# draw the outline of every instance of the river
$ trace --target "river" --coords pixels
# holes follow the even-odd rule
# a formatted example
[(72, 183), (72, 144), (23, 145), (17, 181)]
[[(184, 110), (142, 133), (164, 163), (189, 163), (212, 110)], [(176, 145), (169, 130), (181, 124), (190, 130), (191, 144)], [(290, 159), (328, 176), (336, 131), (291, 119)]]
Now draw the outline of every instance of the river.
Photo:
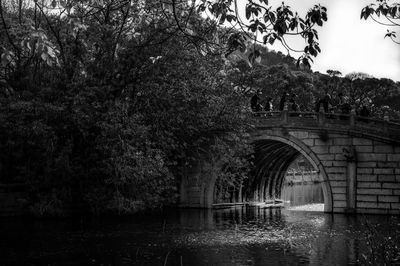
[(1, 218), (0, 223), (0, 265), (194, 265), (335, 265), (364, 264), (371, 261), (376, 265), (384, 262), (386, 256), (391, 263), (400, 262), (396, 245), (399, 241), (400, 225), (399, 217), (373, 216), (347, 216), (339, 214), (334, 215), (317, 212), (306, 212), (275, 209), (263, 209), (255, 207), (242, 207), (233, 209), (211, 210), (190, 209), (170, 210), (163, 213), (143, 215), (126, 218), (71, 218), (60, 220), (33, 220), (18, 218)]
[(348, 216), (340, 214), (328, 214), (314, 211), (319, 208), (310, 207), (314, 212), (308, 212), (300, 205), (315, 206), (323, 206), (322, 190), (320, 184), (303, 184), (283, 187), (283, 198), (291, 202), (283, 209), (265, 209), (258, 207), (240, 207), (216, 210), (188, 209), (171, 209), (150, 214), (122, 218), (116, 217), (67, 218), (63, 219), (42, 220), (22, 218), (0, 218), (0, 265), (179, 265), (228, 265), (347, 265), (366, 264), (375, 265), (400, 263), (399, 245), (400, 241), (400, 217), (378, 216)]

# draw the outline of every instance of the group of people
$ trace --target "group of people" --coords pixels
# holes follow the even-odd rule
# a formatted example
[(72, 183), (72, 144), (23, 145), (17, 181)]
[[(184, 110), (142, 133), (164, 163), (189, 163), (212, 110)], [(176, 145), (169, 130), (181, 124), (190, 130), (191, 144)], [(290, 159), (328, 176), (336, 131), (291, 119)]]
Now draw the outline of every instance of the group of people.
[[(352, 109), (351, 105), (348, 98), (342, 93), (340, 93), (332, 97), (327, 93), (322, 96), (316, 100), (314, 108), (314, 112), (320, 112), (321, 108), (325, 113), (335, 113), (350, 114)], [(252, 96), (250, 104), (253, 112), (260, 112), (264, 111), (269, 112), (273, 111), (273, 105), (271, 97), (266, 97), (263, 101), (261, 98), (261, 90), (257, 90), (257, 92)], [(287, 110), (290, 112), (299, 112), (300, 110), (299, 104), (297, 102), (297, 95), (293, 93), (291, 95), (285, 91), (282, 95), (279, 102), (279, 111)], [(362, 103), (361, 108), (357, 111), (357, 115), (368, 117), (370, 116), (370, 112), (368, 108), (368, 104)]]
[[(322, 107), (325, 113), (333, 113), (350, 114), (353, 107), (350, 103), (348, 97), (346, 97), (343, 93), (339, 93), (337, 96), (331, 97), (330, 94), (325, 94), (324, 96), (317, 100), (315, 107), (315, 112), (319, 112), (321, 107)], [(368, 108), (368, 107), (370, 103), (368, 102), (362, 102), (359, 109), (356, 110), (356, 114), (360, 116), (366, 117), (370, 117), (370, 112)]]
[[(257, 89), (257, 92), (252, 96), (251, 101), (251, 108), (253, 112), (259, 112), (264, 111), (268, 112), (273, 111), (273, 105), (272, 100), (274, 100), (270, 97), (268, 97), (264, 100), (261, 100), (261, 91)], [(292, 94), (290, 98), (289, 95), (286, 91), (282, 96), (279, 103), (279, 111), (283, 111), (285, 109), (285, 105), (289, 105), (288, 106), (289, 111), (298, 112), (299, 110), (299, 106), (296, 101), (297, 94)]]
[(272, 98), (271, 97), (267, 97), (264, 102), (261, 99), (261, 94), (262, 94), (260, 90), (257, 90), (257, 91), (252, 97), (250, 102), (252, 111), (255, 112), (259, 112), (264, 111), (268, 112), (273, 110)]

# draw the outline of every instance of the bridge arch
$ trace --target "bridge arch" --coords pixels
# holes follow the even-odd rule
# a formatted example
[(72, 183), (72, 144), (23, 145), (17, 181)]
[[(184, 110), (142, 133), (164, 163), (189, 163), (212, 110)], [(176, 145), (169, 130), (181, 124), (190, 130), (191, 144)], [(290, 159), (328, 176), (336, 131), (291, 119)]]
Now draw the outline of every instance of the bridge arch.
[[(300, 155), (304, 156), (317, 172), (322, 184), (326, 212), (347, 213), (400, 214), (400, 123), (386, 120), (369, 119), (364, 117), (358, 117), (353, 114), (348, 115), (338, 114), (330, 114), (326, 117), (323, 113), (300, 113), (289, 115), (287, 111), (281, 112), (272, 112), (255, 116), (253, 128), (248, 133), (255, 146), (255, 164), (253, 177), (241, 186), (238, 195), (245, 196), (247, 200), (262, 201), (269, 198), (279, 197), (286, 172), (291, 163)], [(219, 173), (218, 158), (209, 157), (201, 158), (184, 172), (181, 178), (179, 193), (181, 206), (204, 208), (213, 208), (215, 186)], [(230, 201), (242, 202), (245, 198), (239, 197)]]
[(254, 199), (259, 200), (269, 196), (274, 197), (275, 195), (279, 196), (283, 183), (286, 171), (292, 162), (301, 154), (309, 161), (318, 173), (321, 179), (324, 198), (324, 212), (333, 212), (333, 200), (331, 187), (328, 176), (322, 163), (318, 157), (304, 142), (289, 134), (284, 136), (270, 133), (267, 134), (259, 134), (253, 137), (253, 144), (255, 145), (256, 155), (260, 156), (256, 162), (256, 169), (255, 183), (258, 187), (254, 189), (255, 194)]

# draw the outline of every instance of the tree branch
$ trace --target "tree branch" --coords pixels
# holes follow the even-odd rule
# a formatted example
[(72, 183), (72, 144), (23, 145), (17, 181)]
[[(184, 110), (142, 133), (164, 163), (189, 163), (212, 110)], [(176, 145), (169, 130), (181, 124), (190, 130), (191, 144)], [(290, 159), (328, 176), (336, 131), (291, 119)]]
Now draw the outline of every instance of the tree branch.
[(19, 53), (20, 53), (20, 49), (17, 47), (9, 33), (7, 24), (5, 20), (4, 15), (2, 4), (2, 0), (0, 0), (0, 14), (2, 22), (7, 38), (9, 42), (15, 50)]
[(35, 2), (35, 6), (37, 6), (41, 13), (44, 17), (51, 31), (56, 39), (57, 42), (60, 48), (60, 52), (62, 59), (64, 63), (65, 64), (66, 64), (66, 60), (65, 56), (64, 47), (62, 43), (59, 35), (55, 30), (50, 21), (46, 15), (43, 10), (37, 2)]

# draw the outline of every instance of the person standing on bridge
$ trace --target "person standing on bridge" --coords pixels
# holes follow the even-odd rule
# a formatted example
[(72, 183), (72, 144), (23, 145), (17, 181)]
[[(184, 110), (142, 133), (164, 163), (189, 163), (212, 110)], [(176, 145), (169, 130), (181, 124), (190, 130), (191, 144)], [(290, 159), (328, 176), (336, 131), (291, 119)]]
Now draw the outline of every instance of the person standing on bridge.
[(260, 104), (260, 100), (261, 90), (258, 89), (254, 95), (252, 96), (251, 101), (251, 108), (253, 112), (258, 112), (262, 111), (262, 105)]
[(271, 99), (271, 97), (267, 97), (266, 101), (264, 105), (264, 111), (269, 112), (273, 111), (272, 97)]
[(367, 107), (366, 105), (363, 105), (359, 113), (360, 116), (364, 117), (368, 117), (370, 116), (370, 112)]
[(282, 111), (284, 110), (285, 106), (285, 105), (287, 102), (288, 93), (285, 91), (282, 96), (280, 100), (279, 106), (279, 110)]
[(364, 101), (360, 110), (359, 111), (359, 115), (363, 118), (360, 118), (360, 121), (367, 122), (368, 122), (368, 119), (365, 118), (370, 117), (370, 112), (368, 108), (368, 101)]
[(299, 116), (298, 112), (300, 111), (299, 105), (298, 105), (296, 101), (297, 95), (293, 93), (291, 96), (291, 97), (289, 101), (289, 108), (288, 108), (290, 112), (293, 112), (289, 115), (292, 116)]
[(293, 93), (289, 101), (290, 102), (290, 106), (289, 110), (293, 112), (299, 112), (300, 110), (299, 106), (296, 101), (297, 95)]
[(320, 111), (320, 107), (322, 106), (325, 113), (328, 113), (329, 109), (329, 106), (331, 98), (329, 94), (325, 94), (325, 95), (317, 100), (315, 108), (315, 112), (318, 113)]
[(339, 93), (339, 104), (340, 110), (342, 114), (350, 114), (351, 108), (351, 106), (348, 99), (343, 93)]
[(336, 113), (340, 110), (338, 110), (339, 106), (339, 99), (338, 95), (336, 91), (333, 91), (332, 94), (330, 103), (331, 105), (330, 112), (332, 113)]

